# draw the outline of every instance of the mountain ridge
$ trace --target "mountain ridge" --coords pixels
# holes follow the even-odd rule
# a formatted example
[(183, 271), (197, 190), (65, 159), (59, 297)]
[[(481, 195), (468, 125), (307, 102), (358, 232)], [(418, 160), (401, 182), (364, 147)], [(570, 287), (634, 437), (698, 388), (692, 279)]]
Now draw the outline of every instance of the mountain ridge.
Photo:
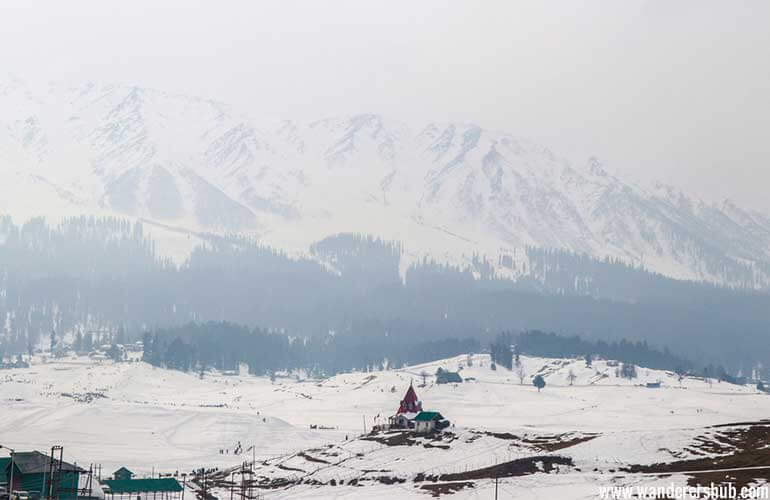
[(272, 128), (259, 126), (227, 105), (211, 100), (131, 86), (87, 84), (80, 86), (51, 85), (36, 91), (18, 78), (0, 82), (0, 106), (9, 111), (0, 120), (0, 172), (7, 181), (0, 189), (0, 212), (43, 215), (111, 213), (212, 232), (245, 232), (278, 247), (301, 250), (328, 235), (345, 232), (366, 233), (405, 242), (409, 254), (458, 262), (477, 252), (495, 258), (529, 246), (570, 250), (600, 258), (617, 258), (671, 277), (762, 289), (770, 285), (770, 217), (729, 202), (710, 204), (662, 183), (646, 189), (611, 174), (595, 156), (578, 166), (533, 141), (466, 123), (429, 123), (414, 133), (407, 125), (373, 113), (329, 118), (307, 122), (287, 120)]

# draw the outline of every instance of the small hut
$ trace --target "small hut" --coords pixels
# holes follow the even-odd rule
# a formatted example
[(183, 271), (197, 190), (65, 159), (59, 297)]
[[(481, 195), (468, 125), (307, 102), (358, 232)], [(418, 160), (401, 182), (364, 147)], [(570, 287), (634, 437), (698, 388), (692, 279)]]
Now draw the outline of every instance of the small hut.
[(421, 411), (414, 419), (416, 433), (430, 433), (434, 431), (442, 429), (448, 426), (449, 424), (439, 412), (427, 411)]
[(436, 374), (436, 384), (462, 383), (463, 381), (462, 377), (456, 372), (452, 372), (438, 367)]
[(133, 479), (134, 473), (125, 467), (121, 467), (120, 469), (116, 470), (113, 474), (113, 480), (128, 480)]

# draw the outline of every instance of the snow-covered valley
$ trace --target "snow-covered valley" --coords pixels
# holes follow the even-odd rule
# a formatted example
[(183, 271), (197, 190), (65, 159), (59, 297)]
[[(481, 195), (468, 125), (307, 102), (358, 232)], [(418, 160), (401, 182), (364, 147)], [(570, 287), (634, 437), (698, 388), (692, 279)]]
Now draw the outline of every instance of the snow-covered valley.
[[(685, 483), (692, 476), (632, 473), (629, 469), (738, 453), (734, 442), (754, 423), (762, 428), (770, 410), (770, 398), (752, 387), (687, 377), (681, 380), (674, 373), (637, 368), (637, 379), (620, 378), (611, 362), (596, 360), (587, 368), (585, 361), (521, 357), (525, 380), (506, 368), (491, 369), (488, 355), (476, 354), (470, 359), (464, 356), (403, 369), (344, 374), (325, 379), (270, 378), (208, 372), (203, 375), (154, 368), (141, 362), (94, 361), (84, 357), (64, 358), (0, 372), (1, 436), (4, 446), (45, 451), (53, 444), (63, 444), (68, 462), (101, 463), (105, 472), (125, 465), (141, 475), (181, 472), (204, 467), (226, 471), (256, 457), (255, 473), (267, 485), (258, 491), (267, 498), (425, 498), (446, 483), (462, 483), (452, 498), (487, 498), (495, 484), (483, 471), (498, 464), (515, 464), (512, 469), (535, 467), (533, 472), (502, 474), (499, 486), (506, 497), (543, 498), (543, 493), (565, 498), (596, 498), (599, 485), (650, 484), (661, 481)], [(453, 423), (441, 439), (416, 437), (409, 433), (369, 434), (373, 425), (386, 423), (412, 382), (425, 409), (438, 411)], [(439, 367), (461, 373), (463, 383), (436, 385), (433, 375)], [(529, 381), (535, 374), (542, 374), (547, 385), (540, 393)], [(647, 382), (661, 382), (661, 388), (647, 388)], [(239, 442), (245, 452), (234, 454)], [(766, 477), (766, 471), (759, 470), (755, 477)]]

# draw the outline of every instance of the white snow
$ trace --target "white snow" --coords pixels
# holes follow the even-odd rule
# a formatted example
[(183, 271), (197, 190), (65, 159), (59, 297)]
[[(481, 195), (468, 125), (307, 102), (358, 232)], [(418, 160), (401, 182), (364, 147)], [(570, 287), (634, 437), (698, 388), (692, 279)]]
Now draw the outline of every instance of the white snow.
[[(686, 448), (696, 436), (710, 434), (710, 425), (761, 420), (770, 413), (770, 398), (751, 387), (686, 378), (680, 383), (674, 374), (639, 367), (637, 380), (620, 379), (606, 361), (596, 360), (589, 369), (583, 360), (561, 360), (521, 357), (527, 378), (541, 372), (548, 383), (541, 392), (501, 366), (493, 372), (487, 355), (475, 355), (469, 368), (466, 356), (390, 371), (342, 374), (323, 380), (299, 380), (281, 376), (273, 383), (265, 377), (208, 373), (201, 379), (198, 375), (154, 368), (144, 363), (95, 362), (83, 357), (36, 363), (29, 368), (0, 371), (0, 443), (19, 449), (49, 449), (52, 444), (63, 444), (66, 459), (80, 464), (101, 463), (107, 473), (124, 465), (140, 473), (186, 471), (201, 467), (229, 467), (251, 458), (251, 453), (239, 456), (231, 454), (239, 441), (244, 449), (254, 444), (262, 474), (290, 474), (277, 465), (311, 471), (317, 481), (348, 480), (361, 476), (364, 469), (385, 470), (391, 475), (411, 478), (419, 472), (431, 474), (459, 472), (544, 453), (483, 432), (510, 433), (524, 439), (567, 433), (574, 437), (598, 434), (595, 438), (558, 452), (571, 457), (585, 473), (541, 474), (501, 480), (502, 491), (524, 497), (585, 498), (597, 494), (596, 485), (627, 481), (622, 474), (608, 472), (622, 464), (646, 464), (673, 460), (673, 451), (687, 457)], [(454, 424), (456, 439), (448, 450), (420, 446), (390, 447), (374, 442), (356, 439), (362, 432), (393, 414), (411, 381), (425, 409), (439, 411)], [(285, 490), (269, 490), (266, 498), (388, 498), (425, 497), (410, 480), (403, 484), (338, 487), (298, 486)], [(422, 371), (433, 374), (438, 367), (460, 371), (462, 377), (474, 379), (461, 384), (435, 385), (430, 376), (426, 387), (419, 387)], [(351, 458), (341, 467), (309, 461), (295, 454), (304, 450), (318, 458), (322, 448)], [(492, 485), (481, 480), (475, 488), (458, 492), (455, 498), (487, 498)], [(63, 394), (101, 393), (88, 404)], [(644, 388), (646, 381), (662, 381), (661, 389)], [(571, 370), (577, 377), (570, 387), (567, 376)], [(331, 429), (310, 429), (311, 424)]]
[[(608, 174), (597, 159), (575, 165), (544, 147), (511, 134), (459, 123), (431, 123), (418, 132), (399, 122), (372, 113), (307, 122), (287, 121), (276, 127), (261, 124), (217, 102), (131, 86), (86, 84), (33, 86), (20, 80), (0, 81), (0, 213), (9, 213), (20, 220), (36, 215), (54, 216), (109, 213), (152, 220), (191, 232), (245, 232), (290, 252), (306, 252), (310, 243), (339, 232), (359, 232), (405, 243), (405, 265), (425, 255), (447, 262), (464, 263), (475, 253), (488, 256), (494, 264), (499, 256), (530, 246), (568, 249), (602, 258), (608, 256), (678, 278), (728, 282), (719, 265), (706, 266), (702, 253), (724, 249), (716, 258), (733, 265), (740, 262), (757, 271), (749, 286), (766, 287), (770, 279), (755, 263), (770, 260), (770, 218), (727, 204), (713, 207), (669, 187), (646, 189)], [(189, 250), (161, 243), (176, 258), (183, 258)], [(516, 276), (527, 269), (523, 266), (501, 271)], [(200, 206), (216, 213), (211, 220), (200, 214)]]

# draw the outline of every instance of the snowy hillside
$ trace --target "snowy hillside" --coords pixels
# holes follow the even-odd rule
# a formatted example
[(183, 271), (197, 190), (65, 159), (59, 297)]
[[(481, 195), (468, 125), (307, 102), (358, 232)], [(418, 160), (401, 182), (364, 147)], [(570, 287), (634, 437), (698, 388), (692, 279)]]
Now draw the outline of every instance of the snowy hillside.
[[(500, 483), (506, 492), (524, 492), (535, 484), (565, 498), (583, 498), (595, 494), (597, 484), (625, 485), (658, 480), (657, 475), (631, 473), (655, 467), (659, 463), (677, 463), (684, 472), (689, 460), (727, 460), (744, 452), (746, 429), (762, 428), (770, 408), (770, 398), (751, 387), (686, 378), (680, 382), (674, 374), (637, 367), (638, 379), (619, 379), (612, 364), (599, 359), (589, 368), (584, 361), (521, 357), (525, 373), (523, 386), (515, 372), (500, 368), (491, 370), (488, 355), (474, 355), (470, 367), (466, 356), (398, 370), (344, 374), (322, 380), (302, 380), (207, 373), (203, 376), (153, 368), (143, 363), (96, 362), (82, 357), (44, 363), (39, 358), (31, 368), (0, 371), (0, 399), (4, 408), (0, 429), (4, 445), (45, 450), (53, 444), (64, 444), (66, 457), (81, 464), (102, 463), (106, 472), (124, 465), (139, 473), (186, 471), (201, 467), (231, 468), (255, 456), (257, 473), (269, 498), (326, 498), (347, 493), (359, 498), (424, 497), (441, 484), (458, 482), (455, 498), (475, 498), (493, 485), (487, 469), (503, 463), (508, 469)], [(395, 433), (363, 435), (363, 427), (387, 421), (412, 381), (425, 409), (439, 411), (454, 424), (443, 437), (423, 438)], [(432, 375), (422, 387), (422, 373), (434, 374), (437, 368), (460, 370), (464, 383), (437, 386)], [(533, 374), (543, 375), (548, 385), (539, 393), (529, 382)], [(256, 451), (235, 455), (239, 441), (244, 449), (254, 445)], [(645, 388), (646, 382), (662, 382), (660, 389)], [(685, 482), (687, 475), (678, 474), (666, 479)]]
[(120, 214), (191, 231), (251, 233), (271, 245), (304, 253), (310, 243), (339, 232), (359, 232), (404, 242), (409, 259), (426, 255), (452, 262), (464, 262), (473, 252), (489, 256), (494, 263), (503, 254), (515, 263), (500, 271), (515, 276), (528, 273), (520, 249), (526, 246), (566, 249), (599, 257), (611, 256), (674, 277), (762, 287), (770, 285), (770, 218), (728, 202), (716, 207), (664, 185), (646, 190), (610, 175), (595, 157), (574, 165), (547, 148), (503, 132), (487, 130), (472, 124), (431, 123), (418, 130), (373, 114), (334, 118), (307, 123), (287, 121), (275, 127), (264, 126), (218, 102), (135, 87), (88, 84), (74, 87), (52, 84), (35, 86), (10, 77), (0, 82), (0, 212), (23, 218), (31, 215)]

